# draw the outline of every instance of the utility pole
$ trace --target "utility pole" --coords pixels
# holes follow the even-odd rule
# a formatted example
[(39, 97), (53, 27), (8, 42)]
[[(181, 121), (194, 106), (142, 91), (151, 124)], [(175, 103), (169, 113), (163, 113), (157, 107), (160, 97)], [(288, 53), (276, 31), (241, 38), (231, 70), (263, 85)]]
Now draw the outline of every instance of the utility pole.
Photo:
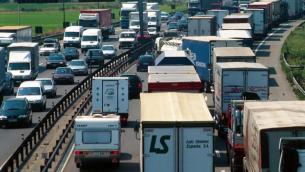
[(65, 0), (62, 0), (63, 16), (63, 28), (65, 28), (66, 21), (65, 16)]
[(142, 39), (144, 30), (143, 13), (143, 0), (138, 0), (139, 9), (139, 13), (140, 27), (140, 36)]
[(18, 24), (20, 27), (20, 1), (16, 1), (18, 2)]

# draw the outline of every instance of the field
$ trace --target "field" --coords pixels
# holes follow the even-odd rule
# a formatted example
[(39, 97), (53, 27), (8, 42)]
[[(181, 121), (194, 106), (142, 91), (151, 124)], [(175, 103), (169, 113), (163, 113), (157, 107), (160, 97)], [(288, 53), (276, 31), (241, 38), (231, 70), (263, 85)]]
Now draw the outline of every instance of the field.
[[(42, 26), (44, 35), (45, 34), (60, 31), (63, 25), (63, 8), (62, 3), (57, 4), (20, 4), (20, 25), (32, 25), (33, 29), (37, 26)], [(18, 14), (18, 6), (13, 3), (5, 3), (0, 5), (0, 26), (7, 25), (19, 25)], [(65, 20), (76, 25), (80, 9), (91, 8), (97, 8), (99, 4), (95, 3), (65, 3)], [(109, 2), (107, 3), (100, 3), (99, 6), (101, 8), (111, 8), (113, 13), (116, 15), (114, 21), (119, 21), (119, 13), (120, 3)], [(170, 12), (175, 10), (171, 10), (170, 5), (161, 5), (160, 7), (162, 11)], [(176, 6), (175, 12), (176, 11), (186, 10), (186, 4), (180, 4)]]

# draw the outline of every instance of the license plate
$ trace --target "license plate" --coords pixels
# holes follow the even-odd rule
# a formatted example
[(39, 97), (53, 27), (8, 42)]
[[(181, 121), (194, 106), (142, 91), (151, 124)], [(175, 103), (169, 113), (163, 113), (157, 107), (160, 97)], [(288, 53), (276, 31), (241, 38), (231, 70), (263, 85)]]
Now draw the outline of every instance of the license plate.
[(91, 155), (95, 157), (109, 157), (110, 153), (109, 155), (109, 152), (92, 152)]
[(9, 122), (17, 122), (17, 119), (9, 119)]

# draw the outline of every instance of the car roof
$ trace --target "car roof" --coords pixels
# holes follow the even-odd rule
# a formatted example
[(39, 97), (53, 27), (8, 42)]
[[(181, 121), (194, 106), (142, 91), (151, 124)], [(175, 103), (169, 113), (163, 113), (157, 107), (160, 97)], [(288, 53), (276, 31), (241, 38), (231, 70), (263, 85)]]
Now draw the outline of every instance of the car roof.
[(44, 80), (54, 80), (51, 78), (36, 78), (35, 80), (37, 81)]
[(74, 59), (69, 62), (76, 61), (81, 61), (85, 62), (85, 60), (83, 59)]
[(19, 88), (24, 87), (41, 87), (42, 85), (40, 81), (25, 81), (23, 82), (22, 82)]
[(114, 45), (108, 44), (101, 46), (104, 47), (109, 46), (114, 47)]
[(22, 98), (12, 97), (14, 98), (9, 98), (3, 101), (10, 101), (21, 100), (26, 101), (28, 100), (24, 97)]

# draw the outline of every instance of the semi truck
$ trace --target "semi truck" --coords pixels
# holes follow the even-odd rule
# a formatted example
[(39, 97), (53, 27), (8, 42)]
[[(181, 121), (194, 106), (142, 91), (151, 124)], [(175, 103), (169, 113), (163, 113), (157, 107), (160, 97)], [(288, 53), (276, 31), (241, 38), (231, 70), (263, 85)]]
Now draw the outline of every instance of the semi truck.
[[(140, 23), (139, 12), (130, 12), (129, 15), (129, 29), (136, 31), (136, 32), (140, 30)], [(147, 12), (143, 12), (143, 18), (144, 30), (147, 29), (148, 25), (148, 21), (149, 21), (148, 17), (148, 13)]]
[(121, 133), (120, 118), (115, 114), (110, 114), (106, 115), (100, 114), (93, 114), (88, 116), (76, 116), (74, 124), (75, 134), (74, 155), (74, 159), (77, 168), (96, 162), (109, 162), (114, 164), (118, 166), (120, 162), (121, 148)]
[(92, 112), (93, 114), (97, 113), (108, 114), (118, 114), (120, 117), (122, 124), (123, 125), (127, 124), (129, 106), (128, 101), (128, 78), (126, 77), (94, 77), (92, 83), (92, 98), (93, 102), (92, 105)]
[(101, 29), (102, 34), (104, 39), (107, 39), (112, 32), (111, 30), (112, 28), (112, 18), (111, 9), (87, 9), (85, 10), (81, 10), (79, 16), (79, 25), (83, 27), (85, 29)]
[[(129, 27), (129, 15), (131, 12), (135, 12), (139, 11), (139, 9), (138, 2), (136, 1), (132, 1), (128, 2), (124, 2), (123, 1), (122, 6), (120, 10), (120, 23), (121, 29), (128, 29)], [(144, 3), (143, 1), (143, 11), (145, 11), (147, 6), (145, 1)]]
[(261, 2), (255, 2), (251, 3), (248, 5), (248, 9), (264, 9), (266, 17), (266, 21), (267, 23), (268, 29), (271, 29), (272, 25), (272, 3), (270, 2), (265, 2), (259, 1)]
[(161, 26), (161, 11), (159, 10), (147, 10), (148, 20), (148, 27), (155, 27), (159, 33)]
[(204, 13), (208, 10), (212, 9), (216, 9), (213, 7), (217, 7), (221, 2), (221, 0), (188, 0), (188, 11), (190, 16), (192, 16), (199, 12), (204, 12)]
[(252, 32), (255, 39), (260, 39), (265, 37), (267, 33), (268, 28), (267, 13), (266, 14), (265, 9), (246, 9), (245, 8), (244, 13), (251, 13), (253, 18), (253, 27)]
[(294, 19), (300, 17), (302, 15), (303, 11), (304, 2), (301, 0), (282, 0), (283, 4), (284, 2), (287, 7), (287, 11), (288, 15), (289, 18)]
[(149, 10), (160, 10), (159, 5), (159, 3), (157, 2), (147, 2), (146, 8), (147, 12)]
[(187, 35), (190, 36), (207, 36), (216, 35), (216, 17), (213, 15), (201, 15), (203, 16), (198, 16), (188, 17), (188, 24)]
[(18, 83), (27, 80), (33, 80), (38, 76), (39, 70), (39, 48), (38, 43), (28, 42), (21, 42), (17, 43), (13, 43), (8, 46), (8, 57), (7, 72), (10, 72), (15, 83), (17, 82)]
[(250, 47), (252, 47), (253, 43), (253, 41), (252, 32), (248, 30), (219, 30), (217, 33), (218, 36), (224, 38), (238, 39), (242, 40), (242, 42), (243, 46)]
[(31, 42), (32, 40), (32, 27), (30, 26), (1, 26), (0, 29), (0, 46), (5, 47), (6, 47), (12, 43), (17, 42)]
[(148, 66), (148, 75), (151, 74), (197, 74), (196, 70), (195, 70), (194, 66)]
[(223, 18), (223, 23), (250, 23), (251, 27), (252, 25), (252, 14), (250, 13), (234, 13), (229, 15), (228, 15)]
[(213, 153), (214, 149), (213, 136), (214, 121), (209, 111), (205, 101), (204, 95), (197, 93), (170, 93), (145, 93), (141, 94), (141, 115), (140, 128), (141, 134), (140, 159), (140, 172), (175, 172), (179, 171), (192, 172), (214, 172)]
[(298, 172), (305, 171), (305, 146), (304, 142), (305, 128), (305, 113), (304, 109), (305, 103), (304, 101), (271, 101), (269, 102), (245, 102), (244, 106), (243, 121), (243, 129), (245, 157), (243, 159), (243, 170), (250, 172), (260, 172), (264, 171), (275, 172)]

